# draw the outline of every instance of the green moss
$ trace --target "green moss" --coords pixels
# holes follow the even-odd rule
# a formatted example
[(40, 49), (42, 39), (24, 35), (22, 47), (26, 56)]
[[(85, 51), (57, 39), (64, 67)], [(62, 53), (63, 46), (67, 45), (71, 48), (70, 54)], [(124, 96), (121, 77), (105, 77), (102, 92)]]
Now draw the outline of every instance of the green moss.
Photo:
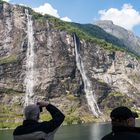
[(12, 123), (8, 122), (10, 123), (6, 122), (2, 122), (2, 124), (0, 121), (0, 128), (4, 129), (7, 128), (5, 129), (10, 128), (8, 129), (13, 128), (15, 128), (20, 125), (22, 124), (22, 122), (20, 123)]
[(106, 112), (109, 108), (109, 110), (119, 106), (125, 106), (129, 107), (133, 106), (134, 102), (134, 100), (126, 95), (122, 93), (118, 92), (112, 92), (114, 93), (109, 93), (109, 95), (102, 101), (101, 106), (103, 106), (103, 107)]
[(31, 13), (34, 19), (39, 20), (45, 20), (45, 19), (42, 14), (38, 13), (34, 11), (31, 11)]
[(23, 117), (21, 106), (20, 106), (16, 104), (11, 105), (7, 105), (0, 103), (0, 128), (15, 128), (17, 126), (22, 123)]
[(4, 64), (13, 62), (17, 61), (17, 55), (14, 54), (6, 57), (4, 57), (0, 58), (0, 64)]
[(78, 124), (83, 122), (81, 120), (80, 117), (72, 115), (69, 115), (65, 117), (64, 124), (70, 125), (73, 124)]
[(51, 120), (52, 118), (50, 114), (51, 113), (43, 113), (45, 112), (41, 113), (40, 118), (40, 120), (45, 121)]
[(67, 99), (71, 101), (73, 101), (79, 99), (72, 94), (70, 94), (66, 96)]
[(119, 92), (112, 92), (114, 93), (110, 93), (109, 96), (109, 97), (114, 96), (112, 97), (117, 97), (117, 96), (121, 97), (125, 96), (121, 93)]

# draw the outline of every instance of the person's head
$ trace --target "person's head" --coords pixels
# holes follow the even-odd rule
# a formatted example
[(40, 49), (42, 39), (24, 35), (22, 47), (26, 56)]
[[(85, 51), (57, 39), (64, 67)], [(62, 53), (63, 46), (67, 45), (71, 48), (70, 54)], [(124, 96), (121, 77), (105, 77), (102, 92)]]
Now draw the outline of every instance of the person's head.
[(33, 120), (38, 121), (39, 120), (40, 110), (38, 105), (36, 105), (32, 104), (34, 105), (29, 105), (25, 107), (24, 111), (24, 115), (26, 120)]
[(127, 107), (121, 106), (122, 107), (118, 107), (114, 109), (113, 109), (110, 115), (111, 120), (112, 122), (112, 126), (121, 126), (130, 127), (134, 127), (135, 125), (135, 118), (139, 117), (137, 116), (139, 115), (135, 112), (133, 112), (129, 109)]

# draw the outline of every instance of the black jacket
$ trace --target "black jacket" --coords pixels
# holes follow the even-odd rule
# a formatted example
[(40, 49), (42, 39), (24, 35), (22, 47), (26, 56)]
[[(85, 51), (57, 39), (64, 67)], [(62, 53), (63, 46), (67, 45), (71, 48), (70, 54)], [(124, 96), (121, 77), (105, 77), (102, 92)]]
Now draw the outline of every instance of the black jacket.
[(54, 106), (50, 104), (45, 108), (50, 112), (50, 113), (52, 117), (53, 118), (49, 121), (39, 122), (32, 120), (25, 120), (23, 121), (23, 125), (19, 126), (14, 130), (13, 134), (14, 140), (44, 140), (53, 139), (53, 135), (55, 131), (62, 123), (64, 119), (64, 115)]
[(140, 136), (139, 129), (138, 129), (134, 127), (130, 128), (126, 127), (114, 127), (112, 130), (112, 132), (103, 137), (101, 140), (140, 140)]

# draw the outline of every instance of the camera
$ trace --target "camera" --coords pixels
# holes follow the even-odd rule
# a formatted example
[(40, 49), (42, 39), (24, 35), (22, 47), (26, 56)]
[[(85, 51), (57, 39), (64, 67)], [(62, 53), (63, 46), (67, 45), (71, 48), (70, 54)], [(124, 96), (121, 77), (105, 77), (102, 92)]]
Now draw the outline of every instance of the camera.
[(36, 104), (39, 106), (40, 112), (44, 111), (43, 110), (41, 106), (40, 107), (39, 103)]

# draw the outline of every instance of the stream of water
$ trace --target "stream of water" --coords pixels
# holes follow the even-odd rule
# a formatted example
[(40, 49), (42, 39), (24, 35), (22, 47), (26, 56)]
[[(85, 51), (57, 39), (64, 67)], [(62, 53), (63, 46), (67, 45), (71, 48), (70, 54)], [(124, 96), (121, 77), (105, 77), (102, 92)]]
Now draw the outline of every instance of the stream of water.
[(77, 35), (74, 35), (75, 51), (76, 61), (77, 67), (79, 70), (82, 76), (82, 77), (84, 84), (84, 90), (86, 94), (86, 98), (89, 106), (93, 114), (97, 117), (99, 117), (99, 114), (101, 114), (100, 110), (96, 101), (95, 95), (93, 89), (92, 90), (92, 85), (86, 73), (85, 66), (84, 68), (84, 63), (82, 59), (82, 56), (80, 54), (80, 47), (79, 43), (80, 44), (77, 39), (76, 36)]
[(34, 83), (35, 79), (34, 81), (35, 76), (34, 69), (34, 61), (35, 57), (34, 50), (34, 40), (33, 33), (34, 35), (33, 28), (33, 24), (32, 17), (33, 16), (29, 15), (28, 10), (25, 10), (25, 13), (27, 17), (27, 33), (28, 43), (26, 57), (26, 72), (25, 81), (24, 81), (26, 88), (25, 101), (25, 105), (26, 107), (29, 103), (30, 104), (34, 103), (33, 99), (34, 93)]

